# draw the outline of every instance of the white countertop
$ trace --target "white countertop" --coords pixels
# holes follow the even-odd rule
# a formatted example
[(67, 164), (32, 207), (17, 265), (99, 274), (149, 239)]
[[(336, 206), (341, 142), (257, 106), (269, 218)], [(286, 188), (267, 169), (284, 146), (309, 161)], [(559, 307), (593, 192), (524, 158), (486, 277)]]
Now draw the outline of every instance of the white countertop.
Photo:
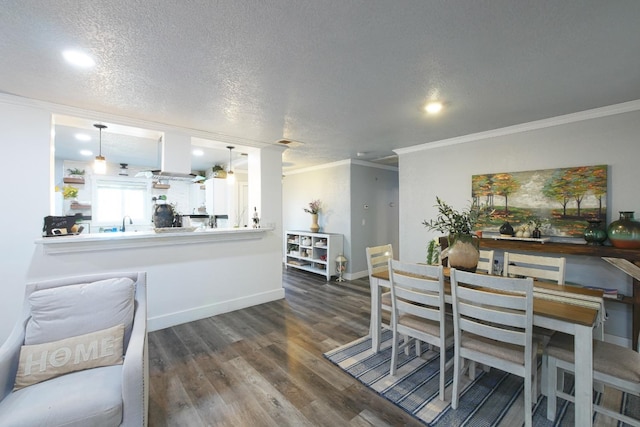
[(37, 245), (42, 245), (45, 254), (56, 254), (89, 251), (96, 251), (172, 245), (193, 244), (220, 241), (260, 239), (264, 233), (273, 231), (273, 228), (209, 228), (192, 231), (174, 231), (157, 233), (153, 231), (95, 233), (66, 236), (44, 237), (35, 241)]

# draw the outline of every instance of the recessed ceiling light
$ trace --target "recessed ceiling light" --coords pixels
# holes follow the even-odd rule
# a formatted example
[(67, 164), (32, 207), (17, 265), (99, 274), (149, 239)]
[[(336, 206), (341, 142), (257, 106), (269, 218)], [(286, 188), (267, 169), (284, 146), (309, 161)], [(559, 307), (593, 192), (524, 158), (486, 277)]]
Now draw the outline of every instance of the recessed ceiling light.
[(427, 103), (425, 107), (425, 111), (429, 114), (435, 114), (439, 113), (442, 109), (443, 108), (443, 104), (441, 102), (437, 101), (432, 101)]
[(194, 149), (192, 152), (193, 155), (196, 156), (203, 156), (204, 154), (203, 150), (199, 149)]
[(93, 152), (89, 150), (80, 150), (80, 154), (83, 156), (92, 156), (93, 154)]
[(91, 136), (87, 134), (79, 133), (77, 133), (74, 135), (77, 140), (81, 141), (86, 142), (91, 140)]
[(75, 50), (65, 50), (62, 54), (66, 61), (75, 66), (86, 68), (93, 67), (95, 64), (95, 60), (88, 55), (82, 52)]

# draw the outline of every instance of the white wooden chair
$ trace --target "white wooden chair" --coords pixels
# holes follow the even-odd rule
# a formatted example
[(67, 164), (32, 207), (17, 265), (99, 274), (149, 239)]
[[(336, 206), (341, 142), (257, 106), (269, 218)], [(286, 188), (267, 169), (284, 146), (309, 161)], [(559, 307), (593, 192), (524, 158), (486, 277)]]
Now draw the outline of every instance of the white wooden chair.
[[(454, 372), (452, 402), (452, 409), (458, 408), (460, 388), (460, 376), (468, 366), (470, 379), (475, 379), (475, 362), (490, 366), (517, 375), (524, 378), (524, 412), (525, 426), (532, 426), (532, 404), (536, 402), (537, 396), (536, 382), (537, 378), (537, 342), (532, 340), (533, 320), (533, 278), (510, 278), (465, 272), (451, 268), (451, 287), (454, 322)], [(470, 363), (466, 367), (463, 359), (467, 359)]]
[[(391, 313), (391, 294), (389, 290), (390, 286), (388, 264), (388, 260), (393, 258), (393, 249), (391, 244), (384, 245), (366, 248), (366, 254), (371, 294), (371, 298), (377, 297), (380, 302), (377, 306), (372, 305), (370, 317), (370, 334), (373, 338), (374, 327), (380, 330), (380, 328), (391, 329), (390, 323), (385, 323), (382, 317), (382, 310)], [(373, 350), (377, 353), (380, 348), (380, 341), (373, 343)]]
[[(505, 252), (504, 259), (503, 275), (513, 277), (531, 277), (535, 279), (550, 281), (562, 285), (565, 283), (565, 277), (566, 257), (552, 257), (541, 255), (533, 255)], [(538, 341), (541, 353), (555, 332), (544, 328), (534, 327), (534, 338)], [(542, 356), (542, 367), (541, 388), (544, 395), (547, 395), (547, 358), (543, 351)]]
[(486, 273), (491, 275), (493, 274), (494, 256), (494, 250), (479, 250), (479, 259), (477, 267), (476, 272)]
[[(453, 342), (453, 325), (451, 316), (446, 313), (443, 266), (406, 263), (389, 259), (389, 266), (391, 287), (393, 343), (390, 374), (395, 376), (397, 367), (399, 351), (410, 344), (412, 338), (439, 348), (440, 360), (439, 399), (445, 401), (445, 372), (453, 364), (453, 359), (446, 361), (446, 350)], [(400, 334), (406, 336), (400, 345)]]
[(566, 258), (562, 257), (554, 257), (524, 254), (505, 252), (504, 257), (503, 275), (513, 277), (530, 277), (554, 282), (558, 284), (565, 284), (565, 274)]
[[(640, 354), (632, 349), (599, 340), (593, 340), (593, 377), (594, 383), (604, 384), (619, 390), (640, 396)], [(563, 375), (558, 375), (558, 369), (575, 373), (573, 336), (561, 333), (557, 333), (552, 337), (545, 350), (548, 362), (547, 384), (549, 384), (547, 400), (547, 419), (555, 421), (557, 402), (556, 396), (574, 403), (574, 396), (567, 394), (562, 390), (564, 382)], [(593, 404), (594, 411), (604, 414), (630, 425), (640, 427), (640, 419), (635, 419), (597, 404)]]

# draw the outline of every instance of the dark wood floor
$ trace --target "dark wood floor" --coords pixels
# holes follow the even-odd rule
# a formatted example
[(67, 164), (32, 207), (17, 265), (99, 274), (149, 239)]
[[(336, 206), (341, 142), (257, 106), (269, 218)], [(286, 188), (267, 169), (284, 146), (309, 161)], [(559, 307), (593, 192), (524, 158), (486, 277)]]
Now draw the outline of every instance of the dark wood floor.
[(292, 269), (284, 271), (285, 299), (149, 333), (150, 382), (149, 426), (367, 426), (423, 426), (420, 422), (350, 377), (323, 357), (323, 353), (367, 334), (369, 322), (369, 287), (367, 278), (344, 283), (328, 282), (321, 276)]

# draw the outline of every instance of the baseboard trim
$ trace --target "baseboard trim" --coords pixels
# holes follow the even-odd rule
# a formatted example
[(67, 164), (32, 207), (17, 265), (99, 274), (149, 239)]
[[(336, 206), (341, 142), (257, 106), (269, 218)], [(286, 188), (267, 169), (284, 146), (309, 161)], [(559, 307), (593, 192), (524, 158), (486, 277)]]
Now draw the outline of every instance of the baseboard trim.
[(150, 332), (205, 318), (261, 304), (281, 299), (285, 296), (284, 288), (274, 290), (218, 303), (199, 307), (192, 309), (149, 318), (147, 322), (148, 330)]

